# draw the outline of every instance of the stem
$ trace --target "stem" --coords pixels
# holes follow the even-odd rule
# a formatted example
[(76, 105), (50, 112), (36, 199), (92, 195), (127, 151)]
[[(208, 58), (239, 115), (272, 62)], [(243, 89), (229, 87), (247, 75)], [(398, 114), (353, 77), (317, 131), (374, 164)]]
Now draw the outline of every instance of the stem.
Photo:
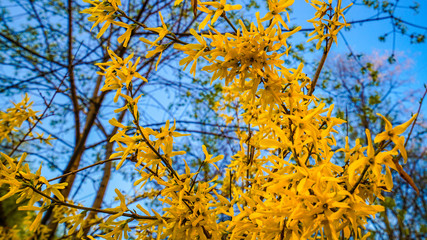
[(236, 34), (237, 32), (237, 30), (233, 24), (228, 18), (226, 15), (226, 12), (224, 11), (221, 16), (222, 16), (233, 29)]
[(371, 165), (367, 164), (361, 174), (359, 178), (355, 184), (349, 192), (352, 194), (353, 194), (356, 189), (361, 182), (364, 177), (370, 166)]
[(72, 0), (68, 0), (68, 5), (67, 9), (68, 17), (68, 49), (67, 54), (68, 68), (70, 87), (71, 96), (71, 100), (73, 107), (74, 119), (75, 127), (74, 125), (75, 131), (75, 144), (79, 143), (80, 133), (80, 107), (78, 101), (77, 92), (77, 88), (75, 83), (74, 68), (73, 62), (74, 58), (73, 51), (73, 14), (72, 16), (73, 5), (72, 7), (73, 2)]
[[(88, 207), (80, 206), (61, 201), (47, 195), (33, 186), (32, 185), (28, 185), (31, 189), (39, 194), (57, 204), (65, 206), (72, 208), (89, 211), (94, 211), (102, 213), (110, 214), (112, 215), (120, 213), (118, 212), (108, 210), (100, 209), (99, 209)], [(153, 220), (158, 220), (158, 218), (157, 217), (149, 216), (143, 216), (136, 214), (123, 213), (122, 216), (124, 216), (136, 219)]]
[(116, 160), (120, 160), (122, 158), (111, 158), (113, 159), (108, 159), (101, 161), (95, 163), (85, 167), (75, 170), (59, 176), (48, 180), (48, 182), (50, 182), (72, 174), (74, 174), (81, 171), (85, 170), (94, 166), (102, 164), (108, 162)]
[(205, 161), (203, 161), (200, 165), (196, 173), (196, 174), (192, 180), (190, 187), (189, 193), (190, 192), (192, 191), (195, 184), (197, 180), (197, 178), (200, 172), (202, 167), (205, 165)]
[(420, 101), (419, 107), (417, 113), (417, 115), (413, 123), (412, 124), (410, 131), (406, 139), (404, 146), (406, 147), (407, 144), (409, 140), (413, 130), (418, 118), (419, 114), (420, 113), (423, 102), (427, 93), (427, 87), (426, 85), (426, 89), (423, 95), (423, 96)]
[(313, 78), (312, 81), (311, 87), (307, 95), (310, 96), (312, 95), (315, 89), (321, 71), (325, 62), (330, 49), (332, 45), (333, 40), (331, 38), (327, 38), (326, 42), (326, 46), (325, 48), (320, 62)]

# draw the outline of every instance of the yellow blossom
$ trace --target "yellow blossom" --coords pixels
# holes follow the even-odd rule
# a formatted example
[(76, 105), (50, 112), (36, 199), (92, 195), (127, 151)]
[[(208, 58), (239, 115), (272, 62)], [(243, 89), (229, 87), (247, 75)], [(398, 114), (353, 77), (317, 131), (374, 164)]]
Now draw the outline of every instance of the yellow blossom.
[(400, 125), (393, 128), (392, 124), (382, 115), (378, 113), (376, 114), (384, 119), (385, 125), (385, 132), (380, 133), (375, 137), (374, 142), (377, 143), (379, 142), (391, 140), (396, 145), (403, 157), (406, 164), (407, 159), (407, 155), (404, 144), (404, 137), (399, 137), (398, 135), (402, 134), (409, 126), (415, 119), (417, 116), (417, 114), (414, 114), (411, 119), (404, 123)]

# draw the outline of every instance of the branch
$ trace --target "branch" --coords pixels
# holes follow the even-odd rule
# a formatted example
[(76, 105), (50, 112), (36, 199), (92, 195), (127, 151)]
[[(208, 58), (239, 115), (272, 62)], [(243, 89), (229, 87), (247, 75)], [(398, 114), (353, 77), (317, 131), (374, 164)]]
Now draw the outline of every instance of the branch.
[(68, 65), (69, 79), (70, 83), (71, 99), (73, 107), (74, 118), (75, 130), (75, 144), (77, 144), (79, 140), (80, 136), (80, 119), (79, 115), (80, 111), (80, 107), (78, 103), (75, 81), (74, 72), (73, 59), (74, 61), (73, 50), (73, 27), (72, 4), (72, 0), (68, 0), (67, 13), (68, 11), (68, 35), (67, 33), (68, 41), (67, 57)]
[(319, 76), (327, 57), (329, 51), (332, 45), (333, 40), (331, 38), (327, 38), (326, 42), (326, 46), (324, 50), (323, 54), (317, 69), (314, 76), (312, 80), (312, 83), (309, 91), (307, 95), (310, 96), (312, 95), (315, 89)]
[(407, 21), (403, 20), (402, 19), (397, 17), (391, 16), (393, 19), (394, 17), (394, 19), (406, 24), (416, 28), (421, 28), (419, 29), (427, 30), (427, 27), (411, 23)]
[(420, 113), (423, 102), (427, 93), (427, 86), (424, 88), (426, 88), (424, 93), (420, 101), (419, 107), (417, 113), (417, 115), (413, 123), (412, 124), (410, 131), (406, 139), (405, 144), (404, 146), (406, 147), (408, 142), (410, 138), (415, 125), (419, 116), (419, 112)]
[[(120, 213), (118, 212), (103, 209), (99, 209), (88, 207), (80, 206), (61, 201), (47, 195), (33, 186), (31, 185), (26, 185), (29, 187), (34, 191), (46, 198), (57, 204), (65, 206), (72, 208), (88, 211), (92, 211), (109, 214), (112, 215)], [(156, 217), (150, 216), (143, 216), (136, 214), (123, 213), (122, 216), (125, 216), (130, 218), (148, 220), (160, 220)], [(165, 218), (163, 219), (167, 219), (169, 218)]]
[(69, 175), (75, 174), (79, 172), (95, 166), (105, 163), (110, 162), (115, 160), (119, 160), (122, 158), (111, 158), (113, 159), (108, 159), (101, 161), (95, 163), (85, 167), (72, 171), (62, 175), (56, 177), (48, 180), (48, 182), (49, 182), (65, 177)]
[(233, 24), (228, 18), (226, 15), (226, 14), (225, 10), (221, 16), (226, 20), (226, 21), (233, 29), (236, 34), (237, 32), (237, 30)]

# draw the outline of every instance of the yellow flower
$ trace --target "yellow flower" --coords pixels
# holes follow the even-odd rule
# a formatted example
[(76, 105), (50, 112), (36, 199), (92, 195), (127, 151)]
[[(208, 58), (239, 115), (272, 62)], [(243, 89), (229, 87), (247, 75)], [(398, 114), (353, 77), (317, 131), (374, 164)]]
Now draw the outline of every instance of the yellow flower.
[(121, 0), (108, 0), (108, 1), (114, 8), (115, 9), (117, 10), (119, 8), (117, 7), (123, 5), (121, 4)]
[(160, 133), (154, 136), (158, 139), (155, 143), (154, 149), (158, 149), (161, 145), (170, 146), (168, 145), (172, 146), (174, 138), (175, 137), (188, 136), (191, 134), (183, 134), (176, 132), (175, 131), (176, 127), (176, 123), (175, 119), (174, 122), (173, 126), (169, 129), (170, 122), (171, 121), (167, 120), (165, 126), (161, 128)]
[(288, 30), (289, 30), (288, 26), (287, 25), (284, 21), (280, 14), (280, 13), (285, 11), (286, 12), (288, 23), (290, 20), (289, 13), (285, 10), (294, 3), (294, 0), (271, 0), (269, 1), (268, 2), (269, 10), (270, 10), (261, 20), (262, 22), (267, 21), (273, 19), (272, 24), (273, 25), (274, 25), (279, 22)]
[(361, 175), (362, 173), (361, 169), (362, 169), (370, 165), (374, 165), (374, 167), (376, 162), (375, 159), (375, 151), (373, 147), (372, 142), (370, 131), (366, 128), (365, 131), (367, 138), (368, 142), (367, 151), (367, 156), (365, 156), (351, 163), (348, 169), (349, 175), (349, 180), (350, 184), (354, 185), (356, 182), (356, 175), (358, 171)]
[(165, 23), (162, 15), (160, 11), (159, 10), (159, 15), (162, 23), (162, 27), (150, 28), (145, 28), (145, 30), (154, 31), (152, 32), (157, 32), (159, 35), (159, 37), (152, 42), (150, 47), (154, 46), (166, 36), (169, 32)]
[(190, 33), (196, 38), (199, 43), (200, 44), (188, 44), (184, 45), (176, 44), (175, 43), (174, 48), (184, 52), (184, 53), (188, 55), (188, 56), (182, 59), (179, 63), (181, 65), (185, 65), (183, 69), (185, 70), (190, 63), (193, 62), (192, 67), (191, 65), (190, 73), (192, 73), (194, 77), (196, 73), (197, 59), (202, 56), (204, 57), (205, 53), (205, 49), (207, 48), (207, 44), (203, 37), (198, 35), (196, 31), (194, 29), (190, 29)]
[(214, 155), (211, 155), (208, 153), (205, 145), (203, 145), (202, 148), (204, 153), (206, 157), (204, 161), (205, 162), (209, 164), (212, 164), (219, 172), (219, 169), (217, 165), (215, 164), (214, 163), (224, 158), (224, 156), (222, 155), (217, 156), (213, 158), (211, 157)]
[[(203, 5), (208, 5), (213, 7), (216, 8), (215, 13), (214, 12), (213, 17), (211, 20), (211, 24), (214, 24), (221, 15), (227, 11), (235, 10), (239, 10), (243, 7), (240, 5), (234, 5), (226, 4), (226, 0), (220, 0), (220, 2), (202, 2), (198, 4)], [(206, 9), (201, 8), (200, 10), (202, 11), (206, 11)], [(207, 14), (212, 16), (212, 12), (211, 12)], [(204, 21), (203, 22), (208, 21), (206, 20), (207, 16)]]
[(415, 119), (417, 116), (417, 114), (414, 114), (411, 119), (404, 123), (400, 125), (393, 128), (392, 124), (382, 115), (378, 113), (376, 114), (384, 119), (386, 126), (385, 124), (385, 129), (386, 131), (379, 134), (375, 137), (374, 142), (376, 143), (384, 141), (388, 141), (391, 140), (396, 146), (399, 150), (403, 157), (406, 164), (407, 159), (407, 155), (404, 144), (404, 137), (402, 136), (397, 136), (403, 133)]
[(97, 35), (97, 38), (100, 38), (103, 34), (114, 21), (114, 15), (117, 9), (118, 2), (117, 4), (114, 0), (114, 5), (113, 5), (109, 3), (105, 4), (105, 2), (96, 1), (84, 0), (85, 1), (95, 6), (84, 10), (80, 12), (82, 13), (91, 14), (91, 16), (87, 18), (89, 21), (93, 21), (96, 22), (92, 25), (91, 30), (96, 26), (101, 23), (106, 22), (103, 26), (100, 31)]
[(211, 18), (215, 13), (215, 10), (211, 10), (204, 6), (205, 5), (200, 5), (202, 6), (198, 7), (198, 10), (207, 14), (203, 21), (200, 24), (198, 30), (199, 28), (199, 31), (205, 28), (207, 24)]
[[(370, 131), (367, 129), (365, 130), (368, 142), (367, 151), (367, 156), (356, 160), (351, 163), (348, 169), (349, 175), (349, 180), (350, 184), (354, 185), (356, 181), (355, 177), (357, 172), (362, 173), (361, 169), (366, 169), (371, 171), (367, 173), (371, 175), (369, 178), (371, 183), (375, 183), (376, 186), (380, 186), (382, 181), (384, 181), (387, 190), (391, 190), (393, 185), (392, 180), (391, 173), (389, 169), (390, 167), (397, 171), (396, 166), (392, 160), (394, 158), (391, 156), (398, 154), (395, 150), (384, 152), (375, 153), (375, 151), (372, 142)], [(383, 165), (385, 166), (386, 173), (382, 175)]]
[(131, 36), (132, 31), (134, 30), (136, 26), (132, 24), (133, 25), (127, 25), (126, 23), (126, 32), (123, 34), (118, 38), (118, 42), (121, 43), (123, 42), (123, 46), (126, 47), (127, 47), (129, 41)]
[(183, 0), (175, 0), (174, 5), (175, 6), (180, 4)]
[(37, 117), (37, 111), (32, 111), (32, 106), (33, 102), (29, 102), (31, 101), (26, 93), (21, 102), (17, 103), (11, 103), (15, 106), (8, 108), (6, 112), (0, 111), (0, 141), (6, 139), (10, 142), (13, 135), (12, 132), (16, 132), (25, 120), (31, 124), (34, 124), (34, 122)]
[[(346, 21), (344, 17), (343, 12), (352, 5), (352, 3), (345, 8), (341, 8), (341, 0), (338, 0), (337, 4), (335, 8), (332, 7), (332, 0), (327, 1), (323, 0), (312, 0), (310, 4), (316, 9), (315, 17), (307, 21), (312, 23), (314, 27), (314, 31), (309, 34), (309, 36), (315, 35), (313, 37), (307, 40), (307, 42), (317, 39), (319, 39), (315, 49), (319, 49), (323, 40), (327, 38), (332, 38), (337, 44), (337, 36), (338, 32), (345, 26), (349, 26)], [(342, 18), (344, 22), (339, 22), (340, 18)], [(310, 0), (306, 0), (307, 3)]]
[(149, 58), (159, 53), (158, 59), (155, 66), (155, 70), (157, 71), (158, 65), (161, 59), (163, 51), (167, 48), (168, 45), (156, 45), (156, 48), (154, 50), (148, 51), (145, 57), (148, 58)]

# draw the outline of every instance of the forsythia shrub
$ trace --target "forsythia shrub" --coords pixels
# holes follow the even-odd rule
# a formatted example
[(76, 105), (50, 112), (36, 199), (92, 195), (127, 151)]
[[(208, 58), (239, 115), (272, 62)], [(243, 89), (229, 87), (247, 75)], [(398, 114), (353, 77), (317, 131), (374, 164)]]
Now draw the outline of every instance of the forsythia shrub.
[[(61, 189), (67, 188), (66, 183), (53, 183), (40, 175), (42, 167), (35, 173), (31, 172), (28, 164), (24, 164), (26, 153), (16, 158), (1, 152), (0, 185), (8, 188), (8, 193), (0, 197), (0, 201), (17, 194), (19, 203), (25, 203), (20, 209), (35, 213), (28, 230), (37, 232), (42, 239), (48, 229), (40, 224), (44, 212), (55, 205), (56, 221), (66, 223), (66, 237), (120, 239), (133, 235), (137, 239), (364, 239), (369, 236), (363, 230), (368, 218), (383, 210), (382, 206), (372, 204), (376, 198), (383, 199), (382, 192), (393, 188), (391, 169), (396, 170), (413, 186), (411, 179), (403, 170), (398, 161), (402, 157), (406, 162), (405, 138), (401, 135), (416, 118), (416, 114), (402, 125), (393, 127), (385, 117), (379, 114), (385, 121), (385, 131), (374, 137), (366, 130), (366, 146), (362, 146), (360, 140), (350, 144), (347, 138), (344, 148), (331, 150), (336, 143), (333, 133), (339, 133), (334, 127), (345, 122), (333, 116), (333, 105), (328, 106), (313, 95), (318, 77), (329, 50), (339, 31), (347, 25), (342, 12), (348, 7), (341, 7), (341, 0), (306, 0), (317, 10), (314, 18), (309, 20), (315, 28), (308, 41), (317, 41), (317, 49), (324, 48), (322, 59), (312, 80), (303, 73), (303, 63), (296, 68), (287, 68), (282, 60), (289, 52), (288, 38), (299, 31), (301, 27), (289, 29), (289, 14), (287, 10), (295, 0), (268, 0), (269, 11), (265, 16), (255, 13), (256, 22), (245, 25), (241, 19), (236, 27), (227, 17), (227, 12), (240, 10), (242, 6), (226, 4), (226, 0), (207, 2), (191, 0), (193, 10), (206, 16), (196, 29), (190, 29), (194, 42), (184, 42), (168, 29), (160, 12), (161, 27), (149, 27), (137, 22), (131, 25), (115, 20), (120, 16), (130, 19), (120, 8), (121, 0), (83, 0), (93, 5), (82, 12), (90, 15), (89, 20), (102, 25), (98, 38), (113, 24), (127, 29), (117, 40), (126, 47), (134, 28), (143, 28), (159, 35), (154, 40), (139, 38), (152, 49), (144, 57), (158, 56), (157, 67), (163, 52), (171, 46), (186, 55), (179, 63), (186, 69), (191, 64), (190, 73), (196, 74), (198, 63), (203, 65), (202, 70), (212, 74), (212, 81), (223, 81), (223, 98), (215, 110), (222, 115), (227, 123), (238, 122), (240, 127), (236, 132), (240, 147), (225, 170), (216, 165), (224, 156), (211, 156), (203, 145), (202, 150), (206, 157), (198, 171), (192, 172), (184, 158), (185, 151), (174, 151), (174, 138), (187, 135), (178, 133), (169, 121), (158, 131), (142, 126), (137, 105), (141, 95), (136, 96), (132, 81), (149, 81), (136, 71), (140, 58), (134, 59), (133, 54), (123, 59), (109, 49), (110, 61), (98, 64), (106, 82), (100, 91), (116, 91), (114, 102), (123, 99), (126, 104), (115, 112), (128, 111), (133, 119), (133, 126), (126, 126), (113, 118), (109, 123), (120, 129), (111, 139), (117, 147), (110, 160), (118, 160), (117, 169), (126, 161), (133, 160), (139, 178), (133, 184), (142, 187), (148, 183), (159, 185), (158, 199), (164, 204), (161, 212), (145, 209), (139, 204), (131, 208), (128, 199), (116, 188), (119, 206), (107, 209), (95, 209), (73, 203), (62, 196)], [(33, 124), (37, 116), (28, 106), (27, 96), (23, 102), (1, 114), (0, 125), (0, 140), (6, 137), (25, 120)], [(224, 175), (205, 182), (197, 179), (200, 169), (207, 164), (213, 166)], [(85, 226), (90, 226), (94, 221), (103, 233), (92, 236), (83, 236)], [(231, 30), (223, 33), (212, 26), (221, 17)], [(91, 224), (84, 220), (89, 211), (95, 211), (107, 217), (94, 219)], [(334, 155), (341, 151), (345, 157), (344, 163), (334, 160)], [(185, 163), (185, 172), (180, 174), (174, 167), (178, 163)], [(0, 230), (12, 238), (17, 232)], [(183, 0), (176, 0), (174, 4), (179, 5)]]

